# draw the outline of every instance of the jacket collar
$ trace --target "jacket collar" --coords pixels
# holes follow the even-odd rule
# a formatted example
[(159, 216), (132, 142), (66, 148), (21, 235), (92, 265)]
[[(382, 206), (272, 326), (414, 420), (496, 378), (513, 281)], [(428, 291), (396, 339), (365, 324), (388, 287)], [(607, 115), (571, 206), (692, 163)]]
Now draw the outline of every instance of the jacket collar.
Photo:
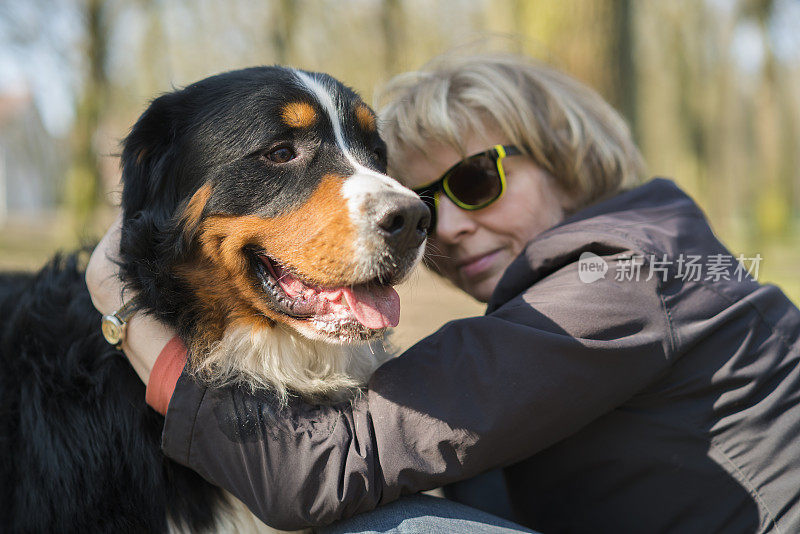
[(639, 238), (646, 240), (645, 231), (641, 229), (641, 223), (660, 217), (668, 217), (702, 214), (698, 206), (671, 179), (655, 178), (646, 183), (586, 207), (571, 215), (555, 226), (537, 236), (507, 268), (490, 298), (486, 313), (492, 312), (518, 295), (542, 278), (568, 264), (577, 261), (581, 253), (588, 251), (601, 255), (627, 250)]

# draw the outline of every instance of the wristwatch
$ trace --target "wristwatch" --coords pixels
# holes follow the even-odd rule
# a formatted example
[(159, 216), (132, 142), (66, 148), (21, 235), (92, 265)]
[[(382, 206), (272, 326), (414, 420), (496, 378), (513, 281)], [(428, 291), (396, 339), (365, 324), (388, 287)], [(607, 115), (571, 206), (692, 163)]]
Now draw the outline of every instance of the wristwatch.
[(102, 334), (107, 341), (119, 350), (125, 337), (127, 323), (137, 310), (138, 299), (134, 297), (115, 312), (112, 314), (103, 316), (101, 323)]

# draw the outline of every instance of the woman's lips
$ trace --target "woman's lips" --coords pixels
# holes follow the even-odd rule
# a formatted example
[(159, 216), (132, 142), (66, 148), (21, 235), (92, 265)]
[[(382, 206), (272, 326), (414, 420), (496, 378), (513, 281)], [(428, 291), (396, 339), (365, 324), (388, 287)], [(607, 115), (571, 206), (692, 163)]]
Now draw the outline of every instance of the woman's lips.
[(468, 279), (475, 278), (490, 268), (501, 252), (501, 248), (482, 255), (474, 256), (470, 257), (458, 262), (458, 269), (461, 274)]

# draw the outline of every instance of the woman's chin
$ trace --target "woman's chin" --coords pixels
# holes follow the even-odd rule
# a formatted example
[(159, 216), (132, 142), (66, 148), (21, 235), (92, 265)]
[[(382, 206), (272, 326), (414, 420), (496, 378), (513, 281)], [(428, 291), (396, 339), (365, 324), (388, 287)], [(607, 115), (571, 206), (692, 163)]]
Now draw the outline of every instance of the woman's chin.
[(470, 281), (461, 280), (458, 286), (461, 289), (477, 300), (484, 303), (488, 302), (502, 275), (502, 271), (497, 273), (493, 273), (484, 277), (479, 280), (468, 280)]

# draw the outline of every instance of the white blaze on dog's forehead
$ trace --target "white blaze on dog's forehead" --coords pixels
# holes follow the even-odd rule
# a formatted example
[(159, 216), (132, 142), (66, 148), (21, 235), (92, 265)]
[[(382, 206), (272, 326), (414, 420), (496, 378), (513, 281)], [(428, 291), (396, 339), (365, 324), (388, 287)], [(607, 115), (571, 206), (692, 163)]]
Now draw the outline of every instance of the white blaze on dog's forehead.
[(355, 170), (354, 174), (347, 178), (342, 188), (342, 194), (348, 201), (348, 208), (353, 215), (361, 211), (364, 197), (371, 194), (392, 191), (413, 196), (414, 193), (386, 175), (375, 171), (359, 163), (351, 153), (344, 136), (341, 116), (336, 105), (331, 91), (325, 86), (324, 82), (304, 72), (294, 71), (304, 86), (311, 91), (329, 118), (337, 145)]

